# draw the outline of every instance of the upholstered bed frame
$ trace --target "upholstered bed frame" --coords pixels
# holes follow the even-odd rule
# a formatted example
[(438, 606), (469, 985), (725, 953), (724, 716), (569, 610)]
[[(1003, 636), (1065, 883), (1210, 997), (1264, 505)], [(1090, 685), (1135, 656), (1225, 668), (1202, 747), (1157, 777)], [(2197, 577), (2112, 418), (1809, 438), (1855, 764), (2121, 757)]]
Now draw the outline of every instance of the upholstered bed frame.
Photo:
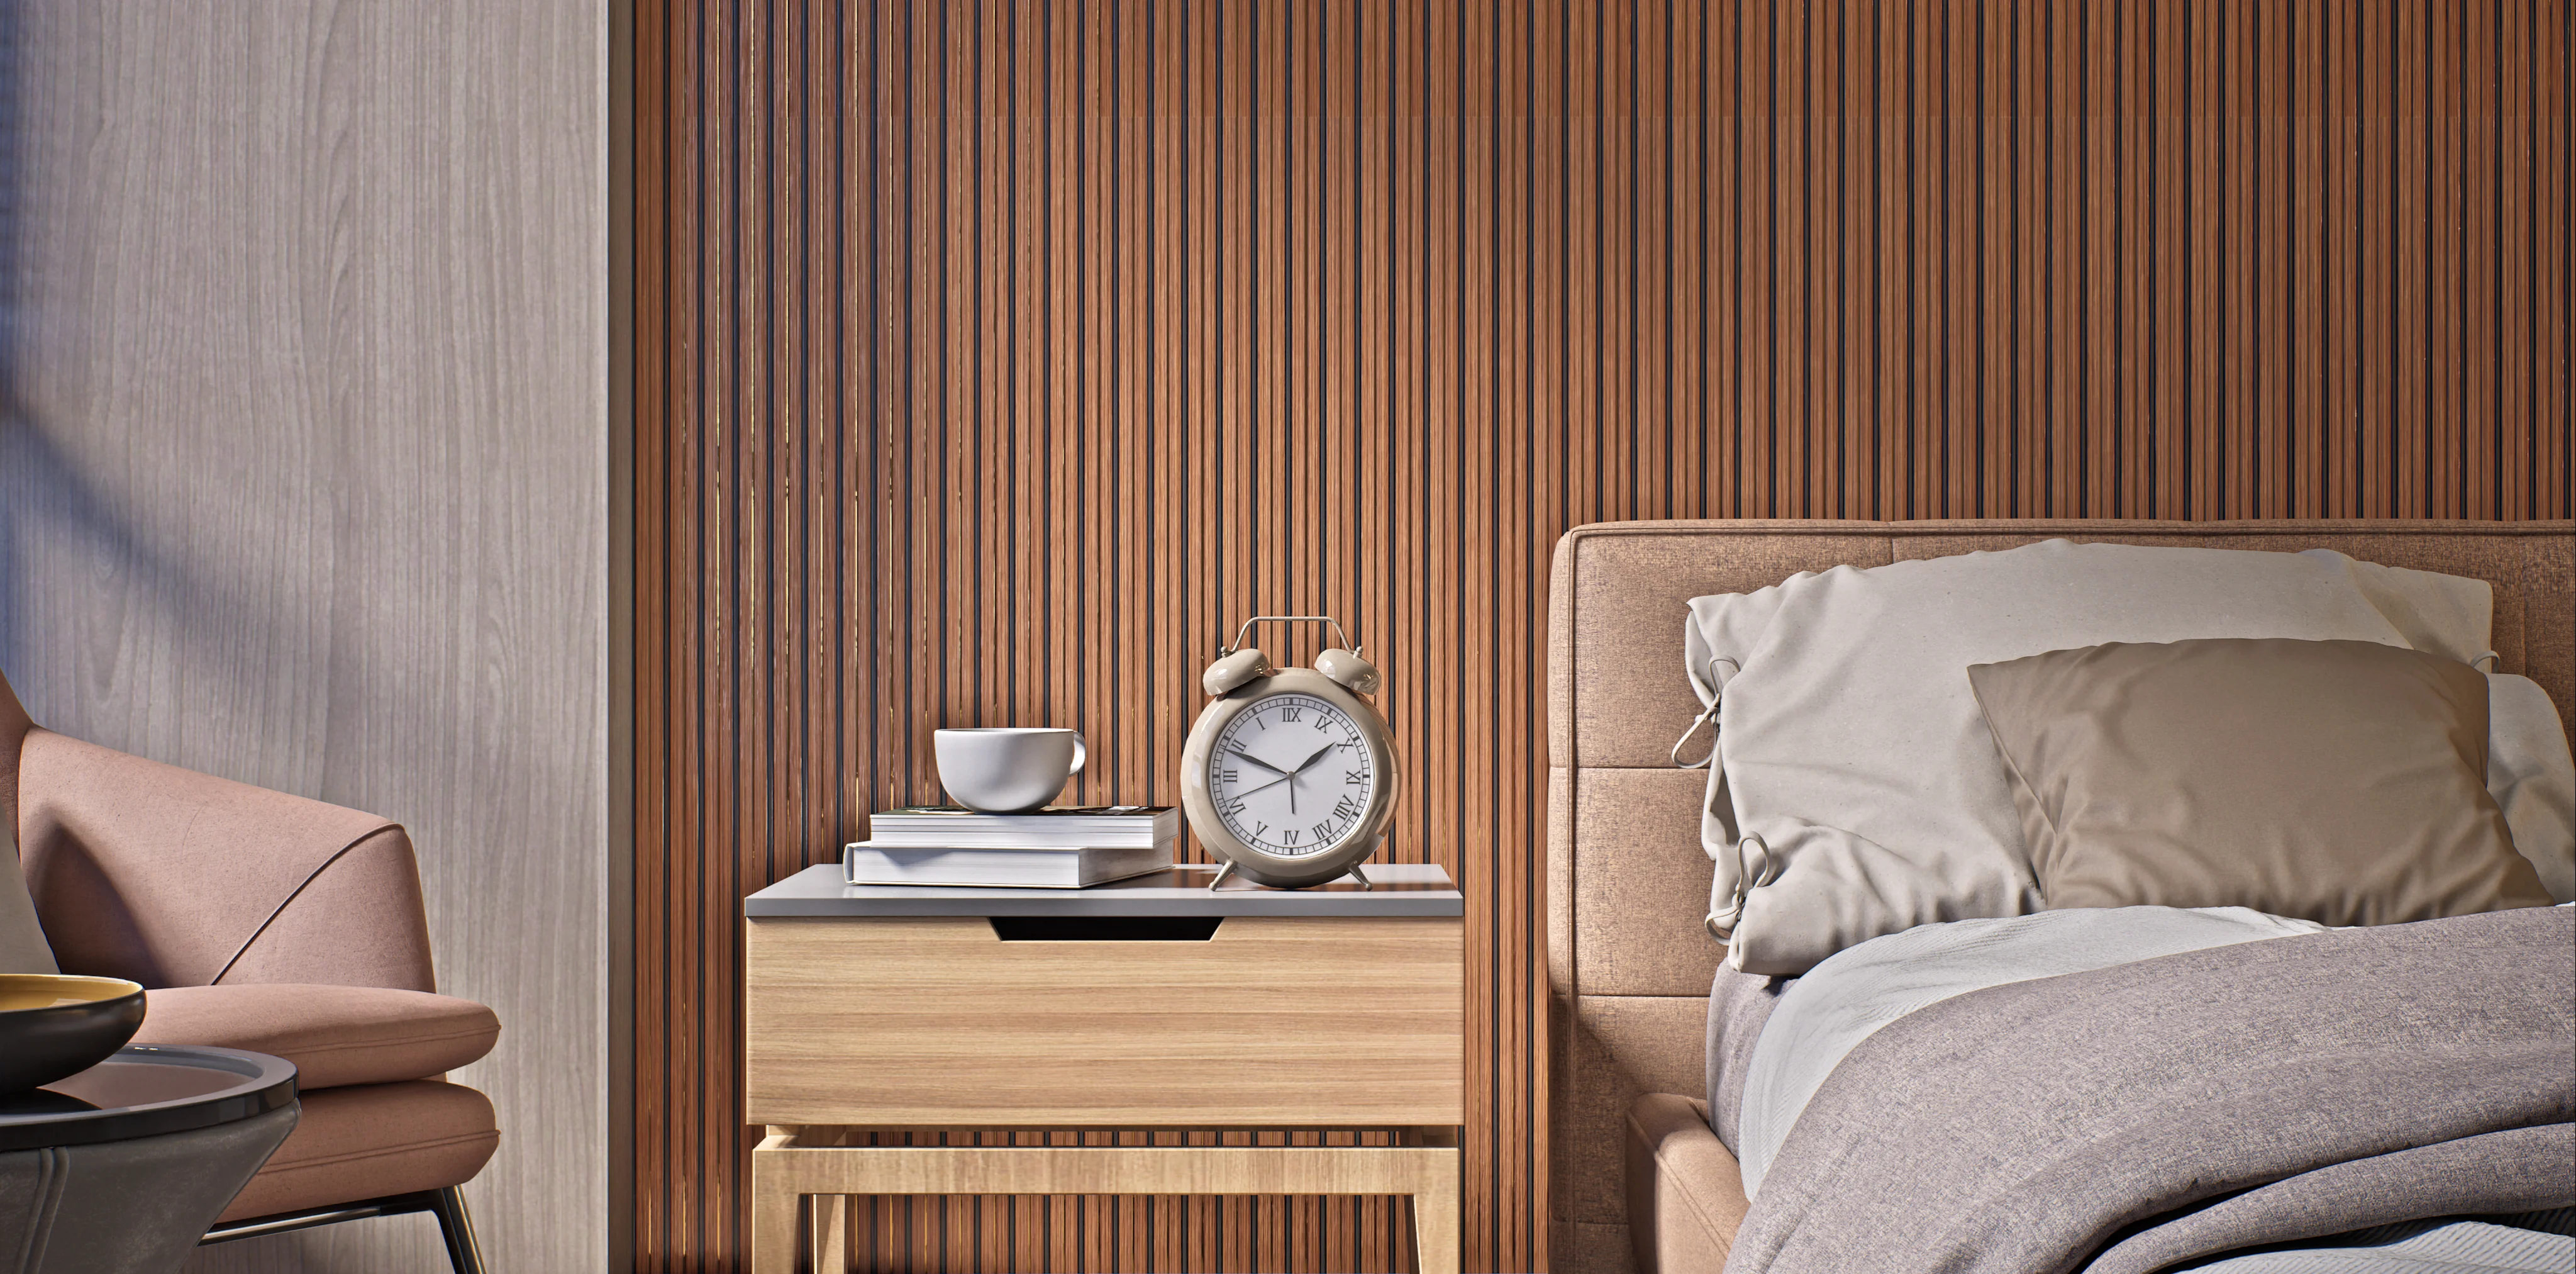
[(2527, 674), (2549, 690), (2565, 722), (2576, 703), (2576, 523), (1959, 521), (1909, 522), (1678, 521), (1599, 524), (1571, 530), (1557, 546), (1550, 585), (1549, 1199), (1552, 1269), (1567, 1274), (1660, 1266), (1668, 1274), (1722, 1260), (1743, 1204), (1739, 1187), (1727, 1198), (1734, 1163), (1695, 1120), (1705, 1115), (1705, 1005), (1723, 949), (1702, 927), (1712, 870), (1699, 845), (1698, 812), (1706, 775), (1673, 767), (1666, 756), (1698, 709), (1679, 656), (1687, 598), (1759, 588), (1794, 573), (2005, 548), (2050, 538), (2279, 551), (2329, 547), (2374, 562), (2482, 578), (2494, 585), (2494, 640), (2502, 670)]

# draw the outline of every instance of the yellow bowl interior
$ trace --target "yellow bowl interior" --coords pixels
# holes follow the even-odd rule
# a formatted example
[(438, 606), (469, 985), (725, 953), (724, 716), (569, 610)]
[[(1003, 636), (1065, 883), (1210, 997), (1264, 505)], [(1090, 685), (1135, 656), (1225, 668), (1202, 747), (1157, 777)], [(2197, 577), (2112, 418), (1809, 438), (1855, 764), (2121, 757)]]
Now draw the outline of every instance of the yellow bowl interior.
[(0, 1012), (12, 1012), (109, 1001), (140, 992), (143, 988), (137, 983), (123, 979), (68, 975), (0, 974)]

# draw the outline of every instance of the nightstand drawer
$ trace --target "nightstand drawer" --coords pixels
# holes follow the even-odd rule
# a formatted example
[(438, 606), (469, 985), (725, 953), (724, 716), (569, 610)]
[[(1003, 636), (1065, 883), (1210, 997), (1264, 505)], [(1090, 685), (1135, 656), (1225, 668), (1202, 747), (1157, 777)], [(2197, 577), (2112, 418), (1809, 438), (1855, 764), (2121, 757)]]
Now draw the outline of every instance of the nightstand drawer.
[(1445, 918), (1306, 918), (1233, 916), (1205, 940), (1003, 941), (988, 919), (967, 917), (776, 918), (747, 921), (746, 998), (747, 1114), (750, 1124), (1252, 1126), (1452, 1125), (1463, 1121), (1463, 922)]

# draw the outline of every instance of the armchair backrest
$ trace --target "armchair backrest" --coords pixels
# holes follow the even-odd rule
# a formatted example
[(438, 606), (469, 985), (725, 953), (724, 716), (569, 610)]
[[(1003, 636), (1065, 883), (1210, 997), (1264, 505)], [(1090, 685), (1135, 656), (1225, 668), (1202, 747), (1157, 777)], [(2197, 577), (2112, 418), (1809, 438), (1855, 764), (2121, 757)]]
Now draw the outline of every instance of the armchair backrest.
[(436, 990), (416, 861), (405, 829), (378, 816), (144, 760), (28, 725), (23, 710), (0, 682), (0, 809), (17, 827), (20, 859), (39, 921), (63, 971), (130, 978), (151, 987), (244, 983), (316, 983)]

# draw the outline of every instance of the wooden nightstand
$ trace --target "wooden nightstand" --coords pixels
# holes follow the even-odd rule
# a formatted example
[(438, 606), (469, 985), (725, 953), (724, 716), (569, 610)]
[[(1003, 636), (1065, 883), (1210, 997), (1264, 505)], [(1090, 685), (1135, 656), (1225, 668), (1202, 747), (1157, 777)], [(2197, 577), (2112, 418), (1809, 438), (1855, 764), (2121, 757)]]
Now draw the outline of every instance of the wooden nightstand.
[[(1083, 891), (849, 887), (835, 866), (815, 866), (746, 899), (746, 1122), (769, 1126), (752, 1159), (752, 1267), (756, 1274), (790, 1274), (802, 1240), (822, 1247), (830, 1222), (805, 1219), (805, 1197), (885, 1194), (1380, 1194), (1412, 1197), (1419, 1269), (1445, 1274), (1458, 1270), (1459, 1125), (1464, 1121), (1463, 898), (1438, 866), (1371, 864), (1372, 891), (1345, 880), (1311, 890), (1205, 889), (1214, 869), (1187, 868)], [(1376, 1147), (874, 1147), (841, 1145), (850, 1132), (904, 1129), (1258, 1129), (1295, 1126), (1397, 1130), (1399, 1145)]]

